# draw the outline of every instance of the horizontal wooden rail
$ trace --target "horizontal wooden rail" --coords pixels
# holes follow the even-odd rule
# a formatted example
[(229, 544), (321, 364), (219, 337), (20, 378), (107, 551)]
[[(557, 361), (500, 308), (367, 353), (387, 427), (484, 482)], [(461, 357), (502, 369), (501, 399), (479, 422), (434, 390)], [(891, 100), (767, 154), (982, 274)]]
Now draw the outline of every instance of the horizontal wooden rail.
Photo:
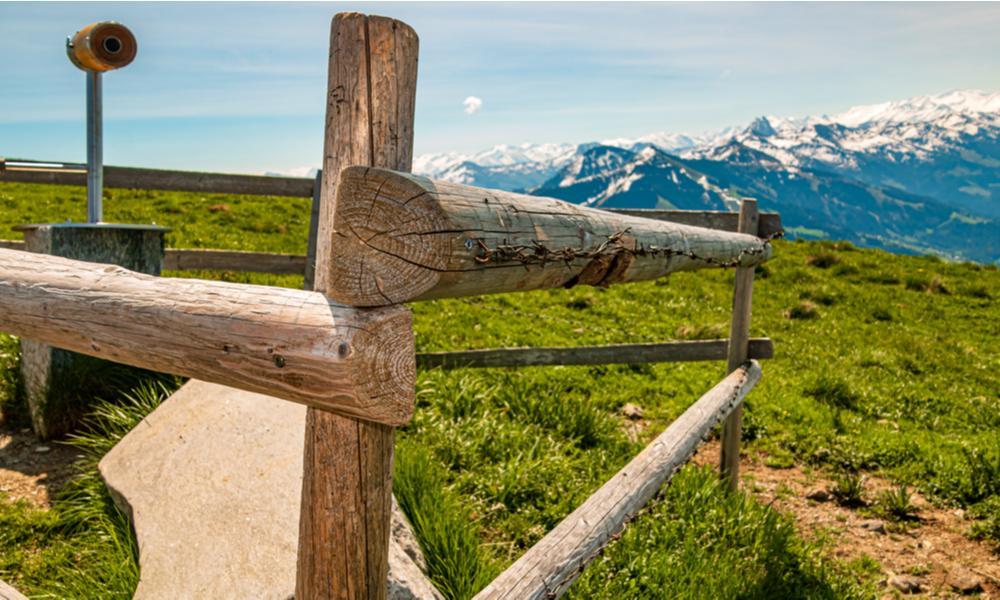
[[(217, 270), (299, 275), (305, 272), (306, 256), (300, 255), (209, 249), (181, 249), (167, 248), (165, 252), (163, 268), (171, 270)], [(23, 250), (25, 246), (24, 242), (19, 240), (0, 240), (0, 248)]]
[[(709, 211), (696, 211), (649, 209), (625, 209), (608, 209), (612, 212), (625, 215), (666, 221), (718, 230), (738, 232), (739, 212)], [(772, 238), (780, 235), (783, 231), (780, 215), (776, 213), (760, 213), (759, 218), (759, 228), (757, 232), (758, 237), (765, 238)]]
[(415, 369), (410, 311), (400, 307), (366, 310), (335, 305), (318, 292), (200, 280), (150, 277), (117, 267), (0, 248), (0, 331), (81, 353), (147, 369), (176, 374), (278, 397), (345, 415), (392, 425), (405, 424), (412, 416)]
[[(167, 170), (111, 166), (104, 166), (104, 186), (111, 188), (118, 188), (181, 191), (227, 194), (264, 195), (292, 197), (312, 197), (313, 178), (249, 175)], [(86, 185), (86, 165), (67, 163), (47, 163), (17, 159), (0, 160), (0, 181), (70, 185)]]
[(175, 270), (218, 270), (301, 275), (305, 272), (306, 257), (302, 255), (283, 254), (207, 249), (166, 249), (164, 259), (164, 268)]
[(326, 265), (331, 294), (337, 301), (356, 306), (378, 306), (418, 300), (575, 286), (579, 284), (605, 286), (614, 283), (655, 279), (671, 272), (715, 266), (753, 266), (770, 258), (771, 244), (753, 235), (717, 231), (643, 218), (618, 215), (553, 199), (459, 185), (382, 169), (350, 167), (342, 171), (336, 196), (331, 261)]
[[(219, 194), (272, 195), (290, 197), (312, 197), (315, 179), (311, 178), (247, 175), (109, 166), (105, 166), (105, 186), (135, 189), (190, 191)], [(0, 158), (0, 182), (7, 182), (77, 185), (84, 186), (86, 182), (84, 164)], [(737, 231), (738, 213), (715, 211), (644, 209), (604, 209), (609, 212), (733, 232)], [(782, 231), (780, 216), (776, 213), (761, 213), (759, 237), (773, 237)]]
[(623, 528), (656, 493), (660, 487), (692, 456), (700, 443), (715, 425), (735, 408), (760, 379), (761, 371), (758, 363), (752, 361), (733, 372), (704, 395), (626, 466), (476, 596), (476, 600), (498, 600), (547, 599), (557, 597), (566, 591), (583, 569)]
[[(417, 354), (417, 367), (471, 368), (572, 365), (626, 364), (695, 361), (723, 360), (727, 358), (728, 339), (666, 342), (662, 343), (608, 345), (603, 346), (569, 347), (503, 348)], [(773, 344), (769, 338), (752, 338), (749, 343), (749, 358), (768, 359), (773, 357)]]

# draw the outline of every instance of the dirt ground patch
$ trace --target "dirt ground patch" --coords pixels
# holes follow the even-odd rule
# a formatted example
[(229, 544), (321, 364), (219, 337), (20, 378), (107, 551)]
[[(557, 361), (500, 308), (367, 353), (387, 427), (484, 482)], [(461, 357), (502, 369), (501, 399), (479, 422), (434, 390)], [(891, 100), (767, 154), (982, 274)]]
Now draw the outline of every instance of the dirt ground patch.
[[(817, 501), (806, 498), (819, 490), (830, 491), (833, 487), (832, 480), (823, 473), (805, 470), (798, 466), (781, 469), (768, 467), (762, 455), (743, 456), (740, 467), (744, 490), (752, 491), (758, 500), (792, 516), (801, 535), (807, 538), (822, 537), (830, 541), (832, 554), (843, 561), (869, 556), (881, 564), (885, 578), (882, 584), (887, 598), (906, 595), (921, 595), (925, 597), (956, 597), (960, 595), (950, 583), (964, 579), (966, 585), (979, 582), (978, 598), (1000, 600), (1000, 555), (990, 545), (969, 539), (965, 534), (970, 525), (962, 510), (936, 507), (915, 492), (911, 502), (918, 508), (917, 521), (899, 526), (864, 509), (846, 508), (831, 500)], [(871, 503), (883, 491), (894, 486), (887, 481), (874, 476), (866, 476), (864, 499)], [(699, 464), (718, 465), (720, 444), (713, 442), (704, 446), (693, 460)], [(919, 591), (904, 593), (888, 582), (895, 577), (897, 584), (910, 583), (919, 585)]]
[(6, 494), (8, 499), (14, 501), (23, 499), (40, 508), (47, 508), (55, 494), (73, 473), (72, 463), (80, 456), (79, 450), (59, 442), (38, 442), (30, 429), (9, 429), (0, 427), (0, 492)]

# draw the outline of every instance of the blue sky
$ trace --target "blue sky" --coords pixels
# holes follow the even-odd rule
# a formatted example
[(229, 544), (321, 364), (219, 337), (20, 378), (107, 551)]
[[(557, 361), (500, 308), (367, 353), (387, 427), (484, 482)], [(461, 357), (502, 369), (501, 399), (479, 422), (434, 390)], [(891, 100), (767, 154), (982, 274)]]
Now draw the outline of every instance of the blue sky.
[[(132, 66), (105, 76), (105, 163), (112, 164), (241, 172), (286, 171), (319, 165), (321, 155), (329, 20), (335, 12), (352, 10), (398, 17), (416, 28), (421, 40), (416, 126), (416, 152), (475, 151), (500, 143), (577, 142), (663, 131), (696, 132), (743, 123), (762, 113), (789, 116), (839, 112), (850, 106), (964, 88), (1000, 90), (1000, 4), (825, 4), (682, 4), (314, 3), (128, 4), (106, 3), (0, 3), (0, 155), (51, 160), (84, 160), (84, 76), (64, 57), (64, 37), (91, 21), (114, 19), (127, 24), (139, 38), (139, 54)], [(468, 115), (462, 102), (471, 95), (483, 100), (480, 110)]]

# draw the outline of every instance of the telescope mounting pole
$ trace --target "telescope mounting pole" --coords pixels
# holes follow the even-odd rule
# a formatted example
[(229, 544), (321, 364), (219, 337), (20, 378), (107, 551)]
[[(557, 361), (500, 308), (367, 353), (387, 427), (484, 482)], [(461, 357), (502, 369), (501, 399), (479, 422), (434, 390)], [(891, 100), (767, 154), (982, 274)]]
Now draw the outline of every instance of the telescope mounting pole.
[(103, 219), (102, 199), (103, 177), (103, 160), (102, 87), (101, 72), (89, 70), (85, 73), (87, 78), (86, 93), (87, 115), (87, 199), (88, 203), (87, 216), (89, 223), (100, 223)]

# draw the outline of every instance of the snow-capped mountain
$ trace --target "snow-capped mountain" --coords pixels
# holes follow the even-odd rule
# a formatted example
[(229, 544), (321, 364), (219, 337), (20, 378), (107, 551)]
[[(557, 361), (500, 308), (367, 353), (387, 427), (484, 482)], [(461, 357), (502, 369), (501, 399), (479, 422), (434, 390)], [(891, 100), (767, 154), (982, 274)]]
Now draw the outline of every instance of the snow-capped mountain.
[(710, 209), (734, 208), (738, 196), (755, 196), (765, 209), (780, 211), (791, 234), (845, 238), (863, 244), (910, 252), (930, 252), (991, 262), (1000, 261), (1000, 92), (959, 91), (853, 108), (836, 115), (799, 118), (759, 117), (747, 125), (699, 135), (662, 133), (583, 144), (528, 144), (496, 147), (475, 155), (435, 155), (418, 157), (413, 170), (432, 177), (480, 186), (526, 191), (599, 207), (666, 207)]
[(682, 153), (685, 158), (727, 161), (743, 147), (761, 152), (789, 169), (804, 167), (828, 170), (869, 183), (933, 197), (947, 205), (965, 211), (1000, 219), (1000, 93), (965, 91), (852, 108), (839, 115), (792, 120), (761, 116), (748, 126), (713, 144), (696, 147)]
[(413, 171), (433, 178), (466, 184), (509, 189), (518, 189), (528, 187), (549, 177), (570, 160), (577, 151), (577, 146), (569, 144), (534, 144), (527, 143), (519, 145), (498, 145), (484, 151), (470, 155), (450, 153), (417, 156), (413, 162)]

